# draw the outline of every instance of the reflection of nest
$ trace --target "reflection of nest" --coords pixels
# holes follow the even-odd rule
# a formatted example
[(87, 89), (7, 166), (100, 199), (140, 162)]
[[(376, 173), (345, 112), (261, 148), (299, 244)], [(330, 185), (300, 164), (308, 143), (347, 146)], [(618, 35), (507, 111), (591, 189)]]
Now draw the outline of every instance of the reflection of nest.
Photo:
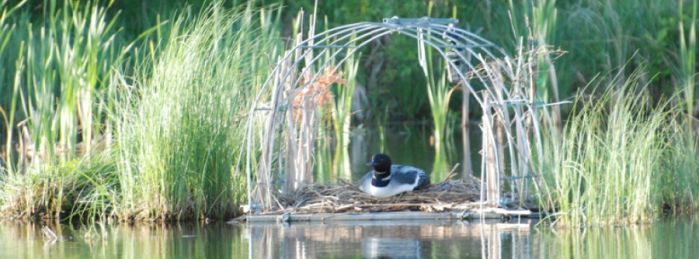
[(439, 183), (430, 185), (427, 189), (404, 193), (396, 196), (384, 198), (373, 197), (359, 190), (357, 186), (347, 183), (341, 183), (335, 186), (315, 185), (305, 186), (294, 192), (279, 197), (279, 205), (283, 206), (285, 211), (300, 213), (318, 213), (367, 212), (401, 211), (406, 210), (431, 212), (436, 211), (463, 210), (477, 206), (474, 202), (480, 199), (480, 181), (476, 178), (471, 178), (467, 180), (449, 180)]

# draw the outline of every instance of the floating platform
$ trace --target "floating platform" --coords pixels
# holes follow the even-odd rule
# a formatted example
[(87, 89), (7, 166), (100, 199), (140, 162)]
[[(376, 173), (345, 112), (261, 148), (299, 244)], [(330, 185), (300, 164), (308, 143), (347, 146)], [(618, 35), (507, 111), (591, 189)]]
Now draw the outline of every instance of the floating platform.
[(313, 223), (391, 221), (420, 221), (424, 222), (447, 221), (504, 220), (519, 218), (527, 218), (540, 219), (541, 215), (526, 209), (501, 208), (493, 207), (480, 200), (480, 180), (473, 177), (467, 180), (447, 180), (440, 183), (430, 185), (427, 189), (404, 193), (396, 196), (379, 198), (368, 195), (360, 190), (354, 185), (347, 183), (332, 186), (320, 185), (310, 185), (302, 187), (291, 193), (278, 195), (277, 206), (271, 210), (256, 214), (251, 214), (229, 221), (229, 223), (247, 222), (252, 223), (288, 223), (309, 222)]
[(250, 215), (243, 216), (228, 222), (232, 224), (243, 222), (254, 223), (297, 223), (301, 222), (320, 223), (354, 222), (367, 221), (457, 221), (468, 220), (466, 221), (479, 220), (509, 220), (518, 218), (535, 219), (541, 218), (541, 214), (532, 212), (528, 210), (512, 210), (497, 208), (486, 208), (482, 209), (460, 212), (433, 212), (411, 211), (377, 212), (367, 212), (355, 213), (351, 212), (341, 213), (292, 213), (272, 214)]

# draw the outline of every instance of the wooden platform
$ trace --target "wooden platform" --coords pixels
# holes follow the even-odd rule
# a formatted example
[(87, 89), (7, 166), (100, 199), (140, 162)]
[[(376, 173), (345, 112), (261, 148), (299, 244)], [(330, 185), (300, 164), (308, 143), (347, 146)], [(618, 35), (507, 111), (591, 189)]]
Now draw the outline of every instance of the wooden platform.
[(377, 221), (445, 221), (468, 220), (484, 220), (522, 218), (534, 218), (538, 219), (542, 215), (526, 210), (509, 210), (497, 208), (484, 208), (486, 209), (458, 212), (431, 212), (411, 211), (363, 213), (321, 213), (309, 214), (295, 213), (273, 214), (248, 215), (229, 221), (229, 223), (233, 224), (245, 221), (249, 223), (282, 223), (305, 222), (319, 223), (342, 222)]

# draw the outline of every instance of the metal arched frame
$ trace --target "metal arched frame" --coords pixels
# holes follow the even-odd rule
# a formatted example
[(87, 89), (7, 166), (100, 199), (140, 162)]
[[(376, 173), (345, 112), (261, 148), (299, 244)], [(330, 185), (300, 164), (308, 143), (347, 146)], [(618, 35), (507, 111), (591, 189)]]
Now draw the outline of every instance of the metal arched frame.
[[(360, 49), (375, 40), (388, 35), (404, 35), (415, 39), (420, 50), (428, 45), (445, 59), (449, 70), (458, 81), (461, 87), (467, 87), (471, 93), (476, 93), (472, 82), (477, 82), (492, 100), (485, 100), (477, 94), (471, 95), (485, 112), (492, 110), (492, 114), (503, 127), (510, 163), (511, 176), (526, 175), (533, 170), (531, 150), (535, 148), (540, 157), (542, 146), (541, 136), (535, 133), (533, 145), (524, 128), (533, 127), (533, 132), (538, 132), (538, 121), (533, 102), (527, 92), (527, 78), (532, 70), (525, 69), (528, 63), (521, 58), (513, 59), (501, 48), (475, 34), (454, 26), (459, 20), (427, 18), (405, 19), (394, 17), (378, 22), (363, 22), (344, 25), (330, 29), (300, 41), (281, 58), (256, 94), (248, 115), (244, 150), (248, 197), (248, 205), (252, 211), (268, 209), (272, 206), (271, 174), (276, 155), (279, 170), (292, 158), (285, 158), (279, 144), (275, 146), (276, 138), (297, 138), (296, 129), (292, 126), (285, 129), (286, 124), (293, 124), (289, 114), (293, 107), (290, 102), (291, 90), (304, 88), (319, 80), (320, 73), (313, 73), (329, 67), (340, 67)], [(424, 66), (425, 58), (418, 50), (419, 62)], [(505, 159), (503, 155), (493, 152), (495, 160)], [(258, 118), (261, 113), (265, 114), (261, 123)], [(256, 170), (256, 179), (253, 184), (253, 170)], [(505, 170), (496, 163), (497, 171)], [(495, 138), (487, 138), (495, 146)], [(255, 139), (256, 128), (261, 135)]]

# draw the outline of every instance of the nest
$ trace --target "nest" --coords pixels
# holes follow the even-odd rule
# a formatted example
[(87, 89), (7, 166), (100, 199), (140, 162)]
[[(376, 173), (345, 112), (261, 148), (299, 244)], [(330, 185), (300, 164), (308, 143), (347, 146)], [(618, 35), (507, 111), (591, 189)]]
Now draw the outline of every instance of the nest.
[(477, 207), (480, 196), (480, 180), (472, 177), (465, 180), (446, 180), (436, 184), (432, 184), (425, 189), (400, 194), (392, 197), (378, 198), (364, 193), (354, 184), (343, 182), (337, 185), (310, 185), (300, 188), (296, 191), (285, 195), (278, 195), (280, 210), (275, 212), (312, 213), (372, 212), (403, 211), (418, 211), (431, 212), (440, 211), (463, 210)]

